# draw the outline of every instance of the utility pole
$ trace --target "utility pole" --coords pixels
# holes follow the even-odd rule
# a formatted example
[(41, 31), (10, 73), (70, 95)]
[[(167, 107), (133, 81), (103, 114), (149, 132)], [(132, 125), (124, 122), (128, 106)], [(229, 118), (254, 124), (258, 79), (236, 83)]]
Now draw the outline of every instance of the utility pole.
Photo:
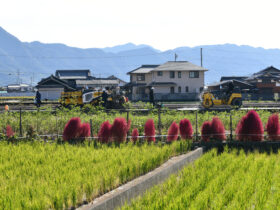
[(200, 52), (201, 62), (201, 67), (203, 67), (203, 53), (202, 55), (203, 48), (200, 48)]
[(175, 52), (174, 58), (175, 56), (175, 63), (176, 61), (178, 56)]
[(17, 69), (17, 84), (21, 83), (20, 82), (20, 71), (21, 70)]

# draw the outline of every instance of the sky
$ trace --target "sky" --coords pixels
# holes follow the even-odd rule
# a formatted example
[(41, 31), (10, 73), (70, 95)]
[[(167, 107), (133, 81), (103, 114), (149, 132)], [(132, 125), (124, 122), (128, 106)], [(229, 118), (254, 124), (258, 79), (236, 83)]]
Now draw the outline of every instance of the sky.
[(159, 50), (166, 50), (184, 46), (192, 46), (230, 43), (240, 45), (249, 45), (254, 47), (273, 48), (280, 48), (280, 37), (279, 16), (280, 0), (274, 0), (169, 0), (72, 0), (0, 0), (0, 26), (18, 38), (22, 41), (39, 41), (45, 43), (63, 43), (71, 46), (83, 48), (98, 48), (109, 47), (130, 42), (137, 44), (148, 44)]

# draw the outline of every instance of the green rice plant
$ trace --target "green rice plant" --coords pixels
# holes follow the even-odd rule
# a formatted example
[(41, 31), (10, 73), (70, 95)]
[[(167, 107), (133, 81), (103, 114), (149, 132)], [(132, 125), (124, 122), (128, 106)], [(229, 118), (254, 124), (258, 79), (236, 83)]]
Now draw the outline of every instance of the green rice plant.
[(92, 145), (88, 146), (83, 144), (79, 145), (62, 144), (38, 142), (19, 142), (14, 144), (4, 141), (0, 141), (0, 209), (62, 209), (79, 205), (85, 201), (90, 201), (100, 195), (107, 192), (136, 177), (146, 173), (160, 165), (171, 157), (188, 151), (190, 147), (190, 143), (186, 141), (175, 142), (169, 145), (158, 145), (152, 144), (134, 145), (130, 143), (117, 146), (110, 146), (98, 144), (97, 146)]
[(280, 154), (269, 154), (252, 153), (246, 154), (242, 151), (225, 152), (218, 155), (215, 150), (209, 152), (204, 155), (193, 164), (186, 167), (179, 173), (171, 176), (162, 184), (155, 186), (141, 197), (139, 197), (132, 201), (130, 205), (126, 204), (121, 209), (278, 209), (280, 200), (280, 180), (279, 176), (280, 170)]

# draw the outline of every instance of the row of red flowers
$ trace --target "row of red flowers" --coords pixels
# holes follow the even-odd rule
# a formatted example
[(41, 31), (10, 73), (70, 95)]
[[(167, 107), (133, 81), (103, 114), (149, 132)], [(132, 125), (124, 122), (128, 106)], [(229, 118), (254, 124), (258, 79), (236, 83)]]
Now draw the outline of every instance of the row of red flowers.
[[(264, 130), (262, 122), (256, 111), (252, 110), (243, 116), (237, 125), (235, 132), (237, 140), (242, 141), (262, 141), (264, 136)], [(111, 125), (109, 121), (102, 122), (98, 134), (98, 140), (103, 143), (114, 142), (120, 143), (125, 141), (131, 126), (131, 121), (127, 122), (125, 118), (117, 117)], [(83, 140), (87, 137), (91, 137), (90, 124), (88, 123), (82, 123), (80, 118), (76, 117), (69, 120), (64, 129), (63, 136), (64, 141), (76, 140), (77, 139)], [(202, 141), (210, 141), (211, 139), (218, 140), (226, 140), (225, 129), (221, 120), (217, 117), (213, 117), (212, 121), (206, 121), (202, 124), (201, 131), (201, 137)], [(183, 119), (179, 122), (179, 126), (175, 121), (169, 127), (167, 135), (167, 141), (173, 141), (177, 140), (180, 134), (181, 139), (191, 139), (193, 134), (193, 129), (191, 123), (188, 119)], [(280, 127), (278, 114), (272, 114), (269, 118), (266, 127), (269, 140), (280, 140)], [(148, 119), (144, 126), (144, 138), (149, 142), (154, 142), (156, 138), (156, 132), (153, 119)], [(131, 138), (135, 143), (139, 138), (139, 133), (137, 128), (132, 129)], [(9, 138), (13, 137), (14, 133), (11, 126), (7, 125), (6, 130), (6, 136)]]

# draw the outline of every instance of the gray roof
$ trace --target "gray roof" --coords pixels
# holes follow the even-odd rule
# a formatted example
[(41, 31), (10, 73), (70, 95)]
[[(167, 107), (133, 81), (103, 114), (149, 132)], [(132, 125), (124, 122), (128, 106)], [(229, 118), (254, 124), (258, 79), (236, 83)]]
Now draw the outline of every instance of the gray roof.
[(154, 69), (160, 65), (142, 65), (142, 66), (127, 73), (128, 74), (135, 73), (139, 73), (137, 74), (142, 73), (148, 73), (152, 71)]
[(119, 83), (119, 81), (115, 79), (111, 80), (107, 79), (100, 79), (96, 80), (76, 80), (76, 84), (79, 85), (118, 85)]
[(198, 66), (187, 61), (169, 61), (161, 65), (154, 69), (152, 70), (155, 71), (208, 71), (208, 70), (200, 66)]
[(241, 83), (241, 84), (253, 87), (254, 86), (250, 84), (243, 81), (237, 80), (226, 80), (219, 82), (208, 85), (206, 86), (211, 87), (218, 86), (232, 82)]
[(87, 79), (90, 75), (90, 70), (56, 70), (55, 76), (59, 78), (60, 79)]

